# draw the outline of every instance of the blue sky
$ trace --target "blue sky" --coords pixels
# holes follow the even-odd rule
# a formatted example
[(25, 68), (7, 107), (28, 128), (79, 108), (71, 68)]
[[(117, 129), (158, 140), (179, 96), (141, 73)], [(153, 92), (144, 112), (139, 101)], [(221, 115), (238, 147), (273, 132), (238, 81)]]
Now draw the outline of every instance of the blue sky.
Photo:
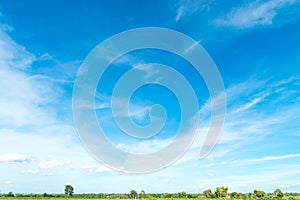
[[(300, 48), (300, 2), (295, 0), (251, 1), (106, 1), (23, 1), (0, 0), (0, 86), (1, 90), (0, 105), (0, 193), (12, 192), (62, 193), (65, 184), (73, 184), (76, 193), (91, 192), (128, 192), (132, 189), (150, 192), (201, 192), (206, 189), (224, 185), (229, 187), (229, 191), (251, 192), (255, 189), (260, 189), (270, 192), (277, 188), (287, 191), (300, 192), (300, 94)], [(215, 62), (223, 78), (227, 99), (227, 111), (222, 136), (213, 150), (205, 159), (199, 160), (200, 149), (209, 124), (210, 112), (210, 97), (200, 76), (182, 66), (187, 64), (182, 60), (164, 52), (147, 50), (134, 52), (122, 58), (110, 68), (97, 88), (97, 116), (104, 129), (111, 130), (107, 136), (112, 143), (129, 152), (150, 152), (166, 145), (174, 136), (174, 132), (179, 122), (177, 102), (173, 95), (164, 88), (146, 87), (136, 92), (132, 98), (131, 109), (133, 120), (140, 125), (147, 125), (149, 107), (154, 103), (165, 105), (168, 112), (168, 118), (164, 135), (147, 141), (139, 142), (130, 140), (119, 133), (111, 117), (109, 103), (113, 86), (118, 78), (130, 67), (143, 63), (156, 62), (172, 66), (186, 76), (191, 84), (201, 82), (200, 86), (194, 87), (199, 101), (200, 121), (197, 138), (190, 149), (181, 159), (171, 166), (157, 172), (141, 175), (131, 175), (113, 171), (99, 163), (85, 150), (74, 127), (72, 112), (72, 91), (77, 72), (81, 64), (92, 49), (102, 41), (115, 34), (129, 29), (149, 26), (169, 28), (186, 34), (203, 46)], [(158, 73), (151, 68), (145, 68), (145, 74)]]

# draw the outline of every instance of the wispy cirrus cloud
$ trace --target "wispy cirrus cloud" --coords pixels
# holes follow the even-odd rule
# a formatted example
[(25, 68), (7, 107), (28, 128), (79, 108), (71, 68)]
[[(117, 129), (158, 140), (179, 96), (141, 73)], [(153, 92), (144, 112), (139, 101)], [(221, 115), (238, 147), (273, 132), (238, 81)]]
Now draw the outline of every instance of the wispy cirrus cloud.
[(47, 169), (52, 168), (65, 166), (66, 165), (70, 163), (68, 161), (58, 160), (50, 160), (48, 161), (41, 161), (39, 165), (41, 169)]
[(202, 41), (201, 40), (194, 42), (190, 47), (186, 48), (183, 52), (183, 54), (187, 54), (198, 45), (200, 45), (198, 44)]
[(289, 185), (278, 185), (279, 188), (286, 189), (290, 187)]
[(274, 19), (282, 8), (289, 6), (296, 2), (295, 0), (282, 0), (264, 1), (256, 0), (258, 1), (251, 2), (246, 5), (237, 8), (233, 8), (225, 17), (215, 20), (215, 24), (219, 26), (228, 26), (240, 29), (250, 28), (258, 25), (265, 26), (273, 24)]
[(27, 170), (23, 170), (22, 173), (27, 174), (36, 174), (41, 170), (35, 169), (36, 170), (29, 169)]
[(10, 185), (14, 182), (10, 180), (7, 180), (3, 182), (5, 183), (4, 184), (6, 185)]
[(273, 156), (269, 156), (255, 159), (251, 160), (248, 161), (251, 162), (258, 162), (273, 161), (287, 159), (300, 157), (300, 153), (298, 154), (289, 154), (285, 155)]
[[(222, 151), (213, 151), (208, 158), (217, 158), (225, 156), (239, 147), (254, 144), (259, 140), (263, 140), (264, 136), (271, 134), (276, 134), (277, 130), (286, 129), (289, 125), (286, 123), (292, 123), (297, 120), (295, 117), (300, 108), (297, 104), (274, 111), (272, 106), (276, 106), (276, 99), (284, 99), (286, 100), (292, 98), (287, 94), (288, 88), (284, 88), (285, 84), (296, 84), (299, 78), (295, 77), (288, 77), (290, 78), (279, 80), (259, 80), (252, 78), (244, 82), (234, 84), (226, 89), (227, 99), (227, 115), (223, 133), (218, 143), (221, 145), (226, 145), (226, 149), (222, 149)], [(178, 164), (182, 164), (191, 160), (195, 160), (199, 159), (199, 154), (204, 137), (208, 130), (211, 109), (210, 100), (209, 98), (200, 110), (201, 122), (198, 130), (199, 136), (195, 141), (191, 149), (179, 160)], [(161, 149), (171, 143), (172, 139), (167, 140), (151, 140), (128, 145), (122, 143), (118, 144), (118, 148), (131, 153), (149, 153)], [(265, 157), (243, 160), (247, 163), (273, 161), (291, 158), (295, 158), (299, 156), (298, 154), (288, 154), (284, 155), (272, 155)], [(225, 165), (234, 161), (225, 161), (220, 164)], [(124, 116), (128, 116), (128, 110), (122, 112)], [(143, 113), (146, 111), (142, 109), (137, 109)], [(264, 106), (264, 111), (261, 111), (261, 106)], [(121, 101), (120, 106), (125, 105)], [(290, 113), (285, 115), (282, 113)], [(272, 99), (267, 98), (272, 96)], [(261, 114), (257, 115), (258, 111)], [(269, 112), (273, 113), (271, 116)]]
[(22, 46), (18, 44), (8, 35), (6, 31), (10, 31), (9, 30), (1, 28), (0, 31), (0, 59), (0, 64), (1, 68), (9, 68), (21, 70), (25, 70), (31, 67), (31, 65), (36, 58), (34, 55), (29, 52)]
[[(284, 101), (288, 101), (298, 94), (288, 94), (289, 88), (284, 88), (285, 84), (295, 85), (300, 78), (294, 77), (288, 77), (290, 78), (279, 80), (257, 80), (252, 78), (246, 81), (232, 85), (226, 89), (227, 101), (226, 123), (225, 123), (222, 135), (217, 145), (223, 145), (225, 149), (214, 151), (208, 156), (208, 159), (213, 159), (223, 157), (237, 149), (241, 148), (242, 146), (253, 145), (262, 140), (268, 135), (276, 134), (279, 130), (283, 131), (288, 129), (291, 126), (288, 124), (295, 124), (299, 117), (298, 113), (300, 109), (300, 105), (296, 102), (287, 106), (280, 108), (277, 107), (277, 99), (280, 99), (281, 103)], [(198, 136), (192, 147), (179, 162), (180, 163), (187, 162), (191, 160), (195, 160), (199, 158), (199, 152), (205, 136), (207, 134), (209, 125), (209, 120), (211, 116), (211, 110), (210, 99), (200, 108), (201, 123), (198, 130)], [(284, 155), (271, 155), (266, 157), (247, 159), (246, 163), (262, 162), (267, 161), (274, 161), (278, 160), (298, 157), (298, 154), (286, 154)], [(222, 160), (222, 165), (233, 162), (234, 161), (224, 162)], [(262, 105), (264, 108), (263, 112), (261, 109)], [(274, 111), (274, 106), (278, 108)]]
[(55, 112), (47, 105), (54, 102), (58, 99), (59, 90), (46, 78), (36, 78), (36, 76), (29, 73), (31, 66), (36, 60), (36, 56), (27, 51), (24, 47), (14, 42), (8, 34), (8, 33), (0, 29), (0, 90), (1, 94), (0, 103), (0, 125), (7, 128), (12, 127), (19, 127), (33, 125), (44, 125), (53, 122)]
[(175, 20), (176, 22), (180, 21), (183, 17), (191, 15), (196, 12), (200, 10), (209, 10), (210, 8), (210, 6), (213, 1), (204, 0), (200, 1), (192, 0), (181, 0), (180, 2), (179, 0), (178, 6), (176, 11), (176, 15)]
[(244, 104), (240, 107), (235, 110), (234, 112), (241, 112), (251, 108), (252, 107), (256, 105), (262, 101), (263, 101), (263, 99), (267, 97), (269, 94), (266, 92), (262, 93), (264, 94), (259, 94), (258, 97), (253, 97), (252, 101), (251, 99), (250, 102)]
[(102, 165), (90, 164), (84, 164), (83, 166), (82, 164), (81, 170), (86, 171), (93, 173), (100, 173), (112, 171), (112, 170)]
[(300, 153), (296, 153), (298, 154), (294, 154), (276, 155), (268, 156), (256, 158), (250, 159), (242, 159), (234, 160), (234, 159), (222, 161), (220, 162), (207, 164), (206, 167), (218, 166), (229, 165), (252, 165), (269, 162), (276, 162), (276, 161), (292, 159), (298, 158), (300, 157)]
[(171, 143), (172, 143), (172, 139), (149, 139), (149, 140), (138, 142), (137, 142), (133, 144), (129, 144), (121, 143), (117, 145), (118, 148), (123, 150), (124, 151), (137, 154), (143, 154), (152, 153), (158, 151), (162, 149)]

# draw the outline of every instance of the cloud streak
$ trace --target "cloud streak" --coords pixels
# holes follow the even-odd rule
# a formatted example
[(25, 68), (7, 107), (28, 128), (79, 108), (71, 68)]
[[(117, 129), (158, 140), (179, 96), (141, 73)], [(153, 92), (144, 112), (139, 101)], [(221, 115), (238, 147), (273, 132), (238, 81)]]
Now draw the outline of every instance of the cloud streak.
[(36, 174), (41, 170), (35, 169), (37, 170), (32, 170), (28, 169), (30, 170), (23, 170), (22, 173), (27, 174)]
[(272, 25), (274, 18), (278, 15), (278, 11), (283, 8), (293, 4), (296, 1), (292, 0), (284, 0), (262, 1), (258, 1), (258, 0), (241, 7), (232, 9), (224, 18), (220, 18), (214, 21), (219, 26), (228, 26), (233, 27), (239, 29), (244, 29), (249, 28), (260, 25), (261, 26), (265, 26)]
[(0, 90), (1, 94), (0, 103), (0, 125), (5, 128), (43, 125), (52, 123), (55, 118), (55, 111), (48, 104), (55, 103), (59, 97), (60, 89), (56, 87), (44, 76), (38, 76), (40, 77), (35, 79), (36, 75), (32, 75), (28, 72), (36, 58), (33, 54), (29, 53), (24, 47), (14, 42), (7, 33), (0, 29)]
[(91, 173), (99, 173), (108, 172), (112, 171), (112, 170), (102, 165), (87, 164), (83, 164), (85, 165), (82, 165), (81, 170), (90, 172)]
[(300, 153), (298, 154), (290, 154), (278, 156), (269, 156), (255, 159), (251, 160), (248, 161), (250, 162), (258, 162), (273, 161), (281, 160), (285, 159), (294, 158), (300, 157)]
[(213, 1), (203, 0), (204, 1), (190, 0), (180, 0), (177, 7), (175, 21), (176, 23), (180, 21), (183, 17), (192, 15), (193, 14), (198, 11), (209, 10), (210, 10), (210, 6)]
[(51, 160), (49, 161), (41, 161), (39, 165), (41, 169), (46, 169), (60, 167), (64, 166), (68, 164), (69, 164), (69, 162), (61, 160)]

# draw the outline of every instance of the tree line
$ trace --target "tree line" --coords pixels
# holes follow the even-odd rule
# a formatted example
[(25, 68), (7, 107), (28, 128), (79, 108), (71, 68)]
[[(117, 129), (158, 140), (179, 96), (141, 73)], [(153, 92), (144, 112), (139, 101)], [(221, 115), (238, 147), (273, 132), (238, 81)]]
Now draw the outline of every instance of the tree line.
[(60, 194), (50, 194), (46, 193), (40, 194), (15, 194), (11, 192), (4, 194), (0, 194), (0, 197), (46, 197), (59, 198), (63, 197), (74, 198), (84, 198), (119, 199), (146, 199), (163, 198), (167, 199), (178, 198), (214, 198), (219, 199), (217, 198), (234, 199), (272, 199), (270, 198), (278, 199), (282, 199), (285, 195), (289, 200), (293, 200), (300, 199), (300, 193), (284, 193), (279, 189), (274, 190), (274, 192), (268, 194), (264, 191), (255, 189), (252, 193), (228, 192), (228, 187), (223, 187), (225, 186), (217, 187), (214, 192), (210, 189), (205, 190), (201, 193), (197, 193), (189, 194), (183, 191), (176, 193), (146, 193), (143, 189), (139, 192), (132, 190), (128, 193), (113, 193), (109, 194), (105, 193), (98, 193), (78, 194), (74, 193), (74, 187), (71, 185), (66, 185), (64, 189), (64, 193)]

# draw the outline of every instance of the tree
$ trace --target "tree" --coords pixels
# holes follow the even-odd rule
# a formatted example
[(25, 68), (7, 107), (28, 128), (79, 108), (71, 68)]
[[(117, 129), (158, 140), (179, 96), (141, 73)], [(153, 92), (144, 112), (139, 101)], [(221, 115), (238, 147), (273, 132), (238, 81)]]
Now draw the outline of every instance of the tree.
[(254, 190), (253, 195), (258, 198), (262, 198), (267, 196), (265, 192), (263, 191), (258, 190)]
[(15, 195), (14, 196), (13, 192), (10, 192), (4, 196), (9, 197), (14, 197)]
[(274, 194), (274, 197), (278, 198), (282, 198), (284, 195), (280, 189), (276, 189), (273, 194)]
[(180, 192), (178, 194), (179, 198), (186, 198), (187, 196), (187, 195), (185, 191)]
[(145, 198), (146, 196), (145, 191), (143, 190), (141, 190), (141, 198)]
[(172, 194), (170, 193), (163, 193), (162, 196), (164, 198), (172, 198)]
[(216, 197), (222, 198), (223, 197), (227, 197), (228, 193), (227, 195), (228, 189), (228, 187), (227, 187), (221, 186), (223, 187), (217, 187), (215, 193)]
[(204, 190), (203, 193), (206, 198), (212, 198), (213, 195), (211, 189), (206, 189), (208, 190)]
[(237, 194), (239, 193), (236, 192), (232, 192), (231, 194), (230, 192), (230, 197), (233, 198), (237, 198)]
[(130, 196), (132, 199), (136, 199), (138, 195), (137, 191), (133, 190), (130, 191)]
[(72, 196), (74, 192), (74, 188), (70, 185), (66, 185), (65, 188), (65, 193), (68, 197)]

